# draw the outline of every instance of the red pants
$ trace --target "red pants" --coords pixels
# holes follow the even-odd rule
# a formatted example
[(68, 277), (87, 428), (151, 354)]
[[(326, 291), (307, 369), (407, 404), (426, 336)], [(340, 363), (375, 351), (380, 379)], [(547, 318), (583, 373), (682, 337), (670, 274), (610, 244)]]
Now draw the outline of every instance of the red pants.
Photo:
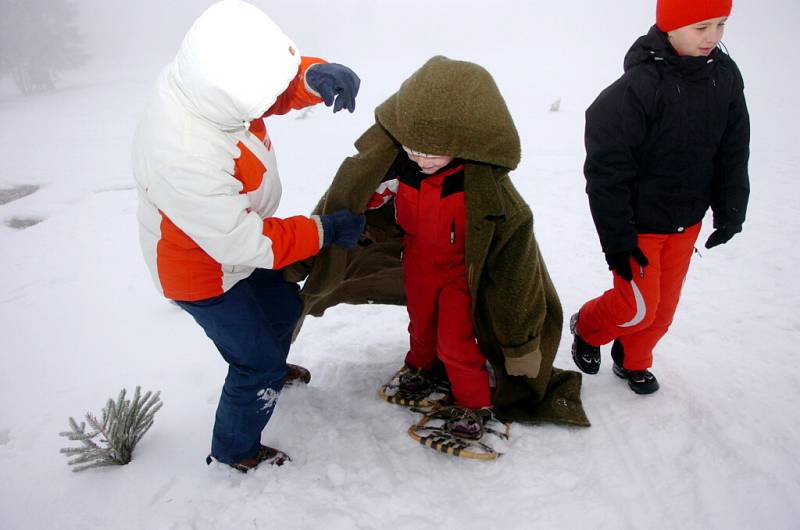
[(444, 364), (451, 386), (456, 405), (474, 409), (491, 406), (489, 378), (485, 363), (485, 358), (478, 347), (471, 318), (471, 298), (463, 262), (457, 263), (431, 262), (424, 256), (428, 253), (407, 247), (404, 256), (404, 282), (409, 318), (410, 349), (406, 357), (406, 364), (416, 368), (430, 371), (435, 366), (437, 358)]
[(631, 370), (643, 370), (652, 366), (652, 351), (659, 340), (664, 336), (672, 322), (681, 290), (701, 226), (699, 222), (682, 233), (670, 234), (638, 234), (638, 245), (647, 257), (650, 264), (641, 270), (638, 263), (632, 260), (633, 282), (627, 282), (614, 273), (614, 286), (599, 297), (585, 303), (580, 310), (577, 331), (583, 340), (592, 345), (599, 346), (618, 338), (624, 349), (624, 368)]

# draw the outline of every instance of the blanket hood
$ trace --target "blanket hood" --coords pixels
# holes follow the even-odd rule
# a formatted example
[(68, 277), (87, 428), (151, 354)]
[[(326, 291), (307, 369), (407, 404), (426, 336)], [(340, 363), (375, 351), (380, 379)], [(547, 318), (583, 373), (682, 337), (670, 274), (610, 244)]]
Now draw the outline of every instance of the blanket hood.
[(506, 104), (491, 75), (482, 67), (474, 63), (452, 60), (443, 56), (434, 56), (401, 85), (400, 89), (375, 109), (376, 120), (398, 142), (414, 150), (431, 154), (442, 155), (514, 169), (520, 161), (520, 139)]

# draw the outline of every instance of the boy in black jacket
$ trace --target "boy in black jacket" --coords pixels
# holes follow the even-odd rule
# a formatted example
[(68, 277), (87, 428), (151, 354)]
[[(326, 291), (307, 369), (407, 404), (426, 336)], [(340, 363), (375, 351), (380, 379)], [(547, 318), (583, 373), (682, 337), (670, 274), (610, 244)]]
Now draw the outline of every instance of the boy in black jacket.
[(653, 348), (670, 326), (700, 227), (707, 208), (712, 207), (714, 230), (704, 245), (708, 248), (725, 243), (742, 230), (748, 198), (749, 119), (743, 91), (743, 79), (734, 61), (718, 47), (731, 6), (731, 0), (657, 0), (657, 24), (635, 42), (624, 59), (625, 74), (602, 92), (587, 111), (585, 138), (587, 156), (584, 169), (591, 211), (609, 269), (613, 271), (613, 288), (583, 305), (571, 320), (573, 360), (584, 373), (597, 373), (600, 365), (600, 345), (613, 341), (614, 374), (626, 379), (632, 391), (646, 395), (660, 388), (651, 371)]

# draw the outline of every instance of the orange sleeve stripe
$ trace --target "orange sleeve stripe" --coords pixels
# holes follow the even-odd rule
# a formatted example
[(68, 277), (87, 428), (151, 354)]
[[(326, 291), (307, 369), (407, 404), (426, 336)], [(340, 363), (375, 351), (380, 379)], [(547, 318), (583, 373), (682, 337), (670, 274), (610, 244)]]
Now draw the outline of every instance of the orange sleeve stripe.
[(317, 224), (314, 220), (304, 216), (295, 216), (284, 219), (274, 218), (263, 219), (263, 234), (272, 241), (273, 263), (273, 269), (279, 269), (293, 263), (310, 257), (318, 253), (320, 247), (319, 234)]
[(291, 110), (295, 110), (321, 103), (322, 99), (307, 90), (305, 84), (305, 73), (308, 68), (314, 64), (325, 63), (324, 59), (303, 56), (297, 74), (283, 93), (279, 95), (275, 102), (267, 111), (263, 117), (274, 115), (280, 115), (285, 114)]

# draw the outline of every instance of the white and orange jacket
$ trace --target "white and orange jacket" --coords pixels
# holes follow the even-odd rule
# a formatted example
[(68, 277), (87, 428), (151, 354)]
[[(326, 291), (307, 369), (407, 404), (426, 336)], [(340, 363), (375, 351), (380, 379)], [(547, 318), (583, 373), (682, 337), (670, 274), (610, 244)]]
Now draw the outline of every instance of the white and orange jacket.
[(237, 0), (225, 0), (210, 7), (190, 28), (174, 61), (159, 76), (152, 99), (135, 134), (133, 146), (133, 168), (139, 195), (140, 243), (157, 287), (170, 299), (190, 301), (219, 296), (257, 268), (276, 269), (316, 254), (321, 246), (321, 227), (317, 219), (301, 216), (280, 219), (273, 217), (282, 195), (274, 151), (262, 117), (319, 103), (322, 99), (305, 84), (305, 70), (320, 59), (301, 57), (291, 40), (260, 10)]

